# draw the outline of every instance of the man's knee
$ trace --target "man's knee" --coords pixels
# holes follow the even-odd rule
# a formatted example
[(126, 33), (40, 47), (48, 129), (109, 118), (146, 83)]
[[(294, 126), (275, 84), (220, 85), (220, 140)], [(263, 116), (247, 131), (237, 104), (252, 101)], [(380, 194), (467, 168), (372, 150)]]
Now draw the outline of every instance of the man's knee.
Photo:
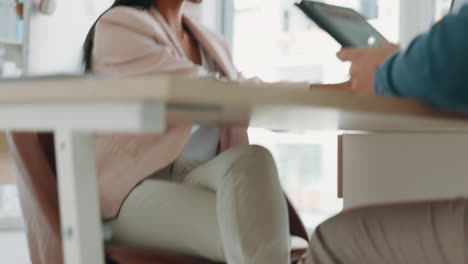
[[(394, 263), (398, 255), (410, 263), (415, 259), (425, 260), (425, 252), (431, 252), (433, 263), (444, 263), (443, 256), (450, 255), (451, 263), (462, 263), (457, 260), (462, 258), (464, 250), (456, 250), (451, 244), (465, 244), (466, 220), (467, 200), (461, 200), (433, 201), (370, 206), (348, 210), (328, 220), (319, 226), (312, 239), (310, 250), (310, 259), (316, 261), (310, 263), (336, 263), (338, 262), (321, 262), (322, 259), (339, 259), (338, 264), (343, 262), (354, 263), (374, 263), (379, 260)], [(392, 248), (395, 252), (389, 251), (388, 248)]]
[(329, 219), (318, 226), (314, 235), (315, 236), (321, 236), (323, 240), (332, 241), (339, 240), (351, 234), (349, 231), (353, 230), (359, 223), (362, 219), (362, 212), (355, 210), (349, 211), (341, 213)]
[(366, 251), (373, 246), (367, 243), (372, 240), (366, 239), (366, 230), (362, 230), (363, 224), (363, 220), (367, 212), (357, 209), (342, 213), (322, 223), (316, 230), (310, 242), (307, 260), (306, 264), (324, 264), (347, 263), (360, 263), (360, 259), (363, 260), (365, 256), (368, 257)]

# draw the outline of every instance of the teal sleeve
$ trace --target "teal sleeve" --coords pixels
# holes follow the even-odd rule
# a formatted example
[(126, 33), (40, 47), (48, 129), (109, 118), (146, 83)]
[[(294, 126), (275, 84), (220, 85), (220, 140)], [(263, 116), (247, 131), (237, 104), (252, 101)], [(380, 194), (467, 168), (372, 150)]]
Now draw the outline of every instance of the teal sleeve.
[(386, 63), (377, 70), (375, 84), (375, 91), (378, 95), (389, 96), (396, 96), (420, 100), (439, 108), (446, 110), (468, 112), (468, 4), (456, 15), (449, 15), (437, 24), (427, 33), (414, 40), (406, 51), (394, 55), (388, 59)]

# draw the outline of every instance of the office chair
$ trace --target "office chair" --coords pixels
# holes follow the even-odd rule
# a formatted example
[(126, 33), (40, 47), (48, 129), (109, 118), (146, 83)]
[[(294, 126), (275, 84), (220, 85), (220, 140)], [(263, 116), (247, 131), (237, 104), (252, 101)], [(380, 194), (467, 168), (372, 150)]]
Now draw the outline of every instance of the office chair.
[[(32, 264), (63, 264), (59, 211), (59, 202), (55, 166), (55, 151), (53, 133), (9, 133), (8, 138), (9, 144), (15, 165), (17, 169), (17, 184), (20, 201), (24, 217), (27, 237)], [(197, 258), (173, 255), (169, 253), (130, 247), (119, 245), (105, 244), (106, 260), (108, 264), (215, 264), (212, 262)], [(290, 222), (290, 235), (308, 240), (308, 235), (303, 224), (292, 206), (288, 200), (288, 206)], [(306, 248), (292, 249), (291, 256), (293, 262), (299, 261), (305, 256)]]

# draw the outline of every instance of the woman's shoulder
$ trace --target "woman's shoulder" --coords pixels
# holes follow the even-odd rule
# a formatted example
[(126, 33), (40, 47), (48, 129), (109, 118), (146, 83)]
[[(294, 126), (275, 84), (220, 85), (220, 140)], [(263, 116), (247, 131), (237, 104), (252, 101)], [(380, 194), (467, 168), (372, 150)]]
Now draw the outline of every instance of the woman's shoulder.
[(97, 28), (98, 28), (104, 25), (115, 25), (134, 29), (138, 31), (145, 30), (151, 30), (157, 23), (154, 18), (149, 11), (139, 8), (123, 6), (119, 6), (111, 9), (104, 14), (102, 16), (97, 23)]
[(122, 6), (118, 6), (112, 8), (105, 13), (105, 14), (100, 18), (105, 20), (110, 19), (121, 19), (125, 20), (126, 18), (129, 19), (140, 19), (151, 18), (151, 15), (149, 11), (145, 9), (136, 7)]

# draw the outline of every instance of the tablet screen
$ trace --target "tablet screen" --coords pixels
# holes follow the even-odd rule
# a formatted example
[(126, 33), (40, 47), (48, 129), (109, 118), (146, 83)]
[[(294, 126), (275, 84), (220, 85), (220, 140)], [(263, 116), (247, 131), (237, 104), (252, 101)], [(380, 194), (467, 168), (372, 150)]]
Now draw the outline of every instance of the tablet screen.
[(360, 48), (376, 46), (385, 38), (373, 27), (358, 13), (351, 9), (342, 7), (334, 6), (312, 1), (301, 1), (303, 2), (297, 5), (313, 20), (333, 37), (342, 45), (346, 47), (355, 47)]
[(383, 39), (379, 33), (371, 27), (369, 25), (363, 18), (354, 11), (350, 9), (342, 8), (335, 8), (324, 6), (322, 6), (324, 12), (331, 18), (329, 22), (342, 32), (349, 40), (353, 42), (354, 46), (360, 47), (373, 46), (378, 45)]

